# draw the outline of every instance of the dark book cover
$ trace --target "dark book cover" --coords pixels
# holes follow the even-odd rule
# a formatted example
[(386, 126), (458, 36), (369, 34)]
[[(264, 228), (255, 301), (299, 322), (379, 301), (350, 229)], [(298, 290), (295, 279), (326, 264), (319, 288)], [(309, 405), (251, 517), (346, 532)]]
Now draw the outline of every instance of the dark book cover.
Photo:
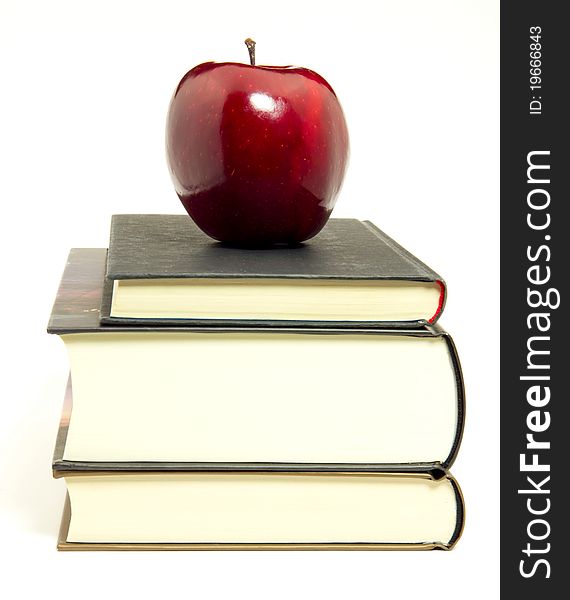
[[(210, 239), (185, 215), (121, 214), (112, 217), (106, 274), (107, 280), (106, 300), (101, 317), (106, 323), (145, 323), (166, 324), (173, 319), (149, 319), (123, 318), (109, 315), (114, 280), (129, 279), (226, 278), (302, 279), (359, 281), (374, 280), (438, 283), (441, 291), (439, 305), (429, 323), (435, 323), (443, 311), (446, 297), (446, 286), (443, 278), (370, 222), (353, 219), (330, 219), (324, 229), (314, 238), (298, 246), (254, 249), (229, 247)], [(383, 325), (407, 327), (422, 326), (426, 320), (382, 322)], [(297, 326), (302, 321), (246, 321), (249, 325), (264, 324)], [(177, 319), (177, 321), (208, 325), (213, 320)], [(354, 326), (355, 322), (335, 322), (334, 326)], [(331, 322), (319, 321), (307, 325), (321, 327)], [(223, 320), (220, 325), (229, 324), (230, 320)]]
[(109, 279), (180, 278), (280, 278), (381, 279), (436, 281), (442, 278), (371, 223), (354, 219), (330, 219), (324, 229), (314, 238), (298, 246), (254, 249), (228, 247), (207, 237), (187, 215), (120, 214), (112, 216), (108, 261), (106, 274)]

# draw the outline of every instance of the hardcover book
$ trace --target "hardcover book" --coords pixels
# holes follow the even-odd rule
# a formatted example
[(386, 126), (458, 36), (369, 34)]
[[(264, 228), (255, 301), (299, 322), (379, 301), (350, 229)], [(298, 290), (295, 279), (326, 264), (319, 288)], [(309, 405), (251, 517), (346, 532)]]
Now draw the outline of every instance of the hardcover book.
[(367, 326), (371, 324), (410, 327), (436, 323), (444, 307), (446, 294), (445, 283), (440, 276), (370, 222), (353, 219), (331, 219), (319, 235), (300, 246), (261, 249), (231, 248), (215, 242), (202, 233), (186, 215), (135, 215), (113, 215), (106, 274), (107, 286), (102, 315), (103, 323), (131, 323), (213, 325), (241, 324), (245, 325), (302, 326)]
[(449, 474), (435, 480), (429, 474), (286, 472), (162, 472), (158, 463), (155, 471), (140, 473), (126, 466), (122, 472), (63, 472), (68, 492), (58, 546), (59, 550), (124, 549), (128, 550), (289, 549), (446, 549), (451, 549), (460, 537), (464, 522), (464, 504), (458, 484)]
[(253, 464), (269, 469), (322, 468), (339, 471), (446, 471), (457, 453), (463, 428), (464, 396), (461, 369), (452, 340), (439, 326), (411, 329), (286, 329), (231, 327), (210, 329), (188, 326), (105, 325), (98, 322), (107, 257), (104, 249), (72, 249), (47, 331), (61, 335), (69, 352), (73, 390), (73, 409), (58, 469), (72, 471), (89, 462), (93, 470), (122, 463), (137, 463), (139, 469), (151, 471), (155, 462), (168, 463), (172, 470), (252, 468)]

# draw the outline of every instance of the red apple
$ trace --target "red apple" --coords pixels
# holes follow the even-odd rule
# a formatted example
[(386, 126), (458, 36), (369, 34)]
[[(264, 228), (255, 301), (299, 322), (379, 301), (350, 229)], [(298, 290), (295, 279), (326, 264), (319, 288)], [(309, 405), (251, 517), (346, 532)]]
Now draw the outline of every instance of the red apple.
[(328, 220), (341, 187), (348, 159), (348, 133), (342, 109), (334, 91), (324, 78), (307, 68), (255, 66), (251, 40), (247, 40), (252, 64), (208, 62), (194, 67), (180, 81), (171, 100), (166, 126), (166, 142), (168, 163), (177, 194), (188, 213), (198, 226), (212, 238), (226, 243), (250, 246), (299, 243), (316, 235)]

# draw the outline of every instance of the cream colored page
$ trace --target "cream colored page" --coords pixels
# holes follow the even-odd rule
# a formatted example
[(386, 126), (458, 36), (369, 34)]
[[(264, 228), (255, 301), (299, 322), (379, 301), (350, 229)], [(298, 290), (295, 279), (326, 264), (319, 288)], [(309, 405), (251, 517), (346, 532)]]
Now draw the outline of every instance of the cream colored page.
[(71, 360), (74, 402), (64, 458), (70, 460), (105, 461), (109, 460), (279, 462), (415, 462), (445, 460), (455, 437), (457, 417), (457, 390), (446, 342), (440, 338), (417, 338), (368, 335), (202, 334), (154, 333), (79, 334), (65, 336)]
[(456, 528), (457, 508), (454, 490), (447, 479), (438, 482), (414, 478), (392, 478), (373, 476), (207, 474), (170, 475), (156, 475), (119, 477), (107, 476), (66, 477), (73, 512), (67, 541), (100, 542), (373, 542), (447, 543)]
[(145, 318), (196, 318), (211, 319), (220, 318), (318, 320), (405, 320), (430, 319), (436, 311), (441, 293), (439, 285), (435, 283), (398, 281), (334, 281), (259, 279), (167, 279), (163, 280), (127, 280), (115, 281), (111, 311), (111, 315), (118, 317)]

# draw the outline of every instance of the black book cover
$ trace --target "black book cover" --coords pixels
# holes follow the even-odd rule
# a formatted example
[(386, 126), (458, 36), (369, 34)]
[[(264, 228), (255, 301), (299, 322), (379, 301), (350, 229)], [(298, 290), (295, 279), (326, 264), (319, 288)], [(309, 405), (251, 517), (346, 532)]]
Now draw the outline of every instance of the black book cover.
[[(367, 280), (437, 282), (441, 290), (439, 305), (430, 323), (435, 323), (443, 311), (446, 297), (446, 286), (443, 278), (370, 222), (353, 219), (330, 219), (324, 229), (314, 238), (298, 246), (254, 249), (229, 247), (210, 239), (185, 215), (120, 214), (112, 217), (106, 273), (106, 290), (101, 317), (103, 323), (170, 324), (173, 319), (150, 319), (122, 318), (109, 315), (114, 281), (124, 279), (220, 278), (306, 279), (361, 281)], [(248, 325), (296, 326), (301, 324), (309, 326), (367, 327), (369, 323), (317, 321), (290, 321), (215, 320), (222, 326), (234, 323)], [(424, 320), (411, 321), (377, 322), (385, 327), (416, 327), (426, 324)], [(177, 319), (178, 323), (186, 322), (191, 324), (209, 326), (213, 320)]]
[(324, 229), (314, 238), (299, 246), (253, 249), (228, 247), (205, 236), (187, 215), (120, 214), (112, 217), (106, 276), (111, 279), (180, 278), (279, 278), (374, 279), (440, 281), (441, 277), (369, 222), (352, 219), (330, 219)]

